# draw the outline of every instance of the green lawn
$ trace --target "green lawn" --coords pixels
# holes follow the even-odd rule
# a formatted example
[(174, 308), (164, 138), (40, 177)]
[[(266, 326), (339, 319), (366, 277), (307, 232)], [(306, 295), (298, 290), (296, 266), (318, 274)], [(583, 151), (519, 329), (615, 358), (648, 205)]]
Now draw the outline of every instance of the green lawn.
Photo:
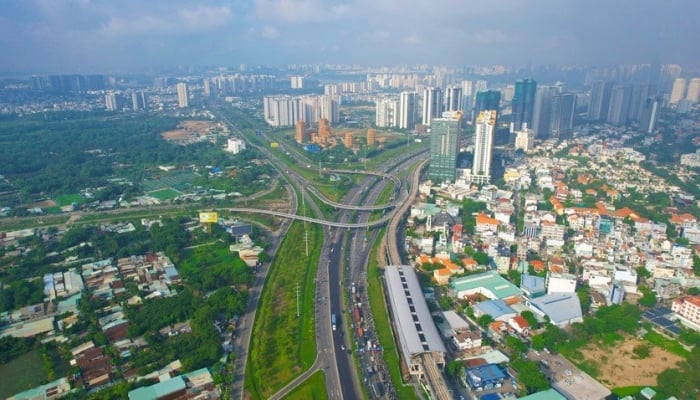
[(327, 391), (325, 385), (324, 374), (322, 371), (318, 371), (308, 378), (308, 379), (298, 386), (283, 399), (287, 400), (324, 400), (328, 399)]
[(39, 352), (35, 349), (17, 358), (6, 364), (0, 364), (0, 398), (5, 398), (40, 385), (48, 378), (44, 370), (41, 366), (42, 362)]
[[(304, 231), (304, 223), (295, 221), (290, 228), (273, 260), (261, 297), (253, 328), (252, 339), (246, 373), (246, 389), (253, 399), (268, 398), (301, 373), (311, 367), (316, 357), (314, 310), (315, 277), (320, 254), (322, 239), (322, 229), (318, 226), (307, 223), (309, 258), (305, 254)], [(297, 284), (299, 289), (300, 315), (297, 318)]]
[(690, 352), (684, 348), (681, 344), (676, 341), (668, 339), (659, 333), (654, 331), (648, 331), (648, 333), (644, 335), (644, 339), (657, 346), (674, 354), (682, 357), (687, 358)]
[(74, 203), (78, 204), (82, 204), (85, 200), (84, 200), (83, 196), (82, 196), (78, 194), (68, 194), (70, 195), (66, 195), (56, 196), (55, 200), (59, 207), (70, 205)]
[(614, 388), (611, 390), (613, 394), (615, 394), (621, 398), (628, 396), (635, 396), (639, 394), (642, 389), (647, 386), (629, 386), (625, 387), (620, 387)]
[(170, 200), (176, 197), (181, 195), (182, 193), (174, 189), (170, 188), (162, 188), (164, 189), (159, 189), (149, 192), (147, 194), (159, 200), (164, 201)]

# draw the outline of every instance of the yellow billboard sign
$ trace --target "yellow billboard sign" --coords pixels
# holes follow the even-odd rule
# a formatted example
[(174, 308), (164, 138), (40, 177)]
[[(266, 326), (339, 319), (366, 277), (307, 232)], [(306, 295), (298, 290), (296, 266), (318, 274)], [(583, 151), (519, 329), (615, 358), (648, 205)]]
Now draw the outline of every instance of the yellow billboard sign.
[(199, 215), (199, 219), (200, 223), (217, 223), (218, 221), (218, 213), (216, 212), (200, 212)]

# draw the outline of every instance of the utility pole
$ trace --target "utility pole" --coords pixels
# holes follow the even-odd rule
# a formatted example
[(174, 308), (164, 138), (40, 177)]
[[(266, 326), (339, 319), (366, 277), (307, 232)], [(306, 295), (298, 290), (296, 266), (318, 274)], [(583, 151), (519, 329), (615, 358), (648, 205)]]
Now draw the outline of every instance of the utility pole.
[(296, 290), (296, 306), (297, 304), (296, 312), (298, 318), (300, 315), (299, 295), (300, 291), (299, 287), (299, 283), (297, 281)]

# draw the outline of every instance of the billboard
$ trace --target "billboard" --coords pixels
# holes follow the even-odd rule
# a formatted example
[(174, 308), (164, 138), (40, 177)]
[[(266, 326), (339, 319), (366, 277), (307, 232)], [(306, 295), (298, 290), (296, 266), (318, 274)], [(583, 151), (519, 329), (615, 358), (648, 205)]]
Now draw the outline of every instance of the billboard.
[(199, 219), (200, 223), (217, 223), (218, 221), (218, 213), (216, 212), (200, 212), (199, 215)]

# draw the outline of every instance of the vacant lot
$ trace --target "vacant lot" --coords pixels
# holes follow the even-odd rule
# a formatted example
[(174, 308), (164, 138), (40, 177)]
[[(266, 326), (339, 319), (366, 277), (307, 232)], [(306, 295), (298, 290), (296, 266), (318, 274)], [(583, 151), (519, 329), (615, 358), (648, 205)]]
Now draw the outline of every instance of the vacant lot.
[(32, 388), (41, 384), (47, 377), (42, 366), (42, 361), (36, 349), (21, 356), (6, 364), (0, 365), (0, 398), (5, 398), (18, 393)]
[[(676, 363), (684, 359), (658, 347), (651, 345), (646, 341), (634, 338), (629, 338), (612, 346), (590, 345), (580, 350), (588, 362), (596, 364), (599, 370), (598, 379), (609, 388), (638, 385), (657, 385), (657, 374), (668, 368), (675, 367)], [(638, 346), (649, 346), (649, 356), (641, 359), (632, 351)]]

